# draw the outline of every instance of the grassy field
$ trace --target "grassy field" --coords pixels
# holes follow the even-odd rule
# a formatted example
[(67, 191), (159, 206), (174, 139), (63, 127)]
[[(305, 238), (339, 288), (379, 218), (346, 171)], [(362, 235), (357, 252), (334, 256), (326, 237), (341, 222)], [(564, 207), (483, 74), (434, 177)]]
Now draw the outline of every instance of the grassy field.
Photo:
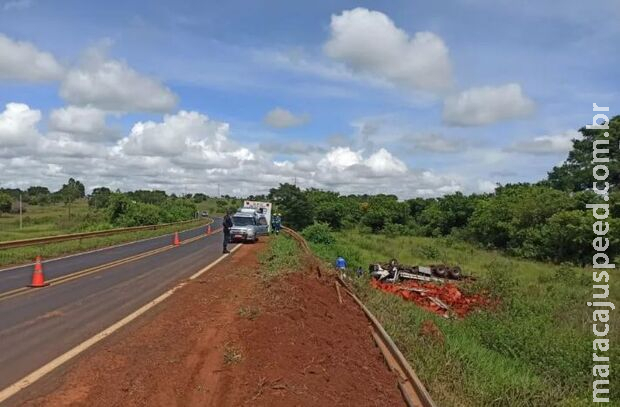
[[(71, 209), (71, 217), (68, 216), (67, 208), (63, 205), (37, 206), (30, 206), (23, 218), (23, 228), (19, 229), (19, 215), (0, 215), (0, 241), (16, 240), (96, 230), (108, 229), (113, 226), (105, 224), (104, 213), (89, 210), (86, 200), (75, 202)], [(206, 219), (198, 219), (197, 221), (179, 226), (172, 226), (156, 230), (149, 230), (120, 234), (109, 236), (20, 248), (0, 250), (0, 267), (8, 266), (30, 262), (39, 254), (44, 258), (51, 258), (110, 246), (167, 234), (192, 228), (204, 223)]]
[(102, 214), (89, 211), (88, 205), (85, 200), (80, 200), (71, 206), (71, 217), (68, 216), (67, 208), (63, 204), (44, 206), (28, 206), (26, 211), (23, 215), (23, 228), (19, 229), (19, 215), (11, 214), (2, 214), (0, 217), (0, 241), (17, 240), (85, 231), (87, 230), (87, 225), (96, 223), (96, 221), (104, 222)]
[[(23, 229), (19, 228), (19, 215), (13, 214), (0, 214), (0, 241), (7, 241), (49, 236), (72, 233), (100, 230), (112, 228), (107, 222), (104, 211), (90, 210), (86, 200), (78, 200), (71, 207), (71, 217), (68, 216), (68, 208), (61, 204), (42, 206), (28, 206), (26, 211), (23, 215)], [(222, 207), (217, 205), (218, 199), (209, 197), (206, 201), (196, 204), (197, 210), (201, 212), (206, 210), (210, 215), (217, 216), (223, 214)], [(241, 206), (241, 201), (230, 199), (223, 199), (227, 206), (237, 208)]]
[(268, 281), (289, 272), (299, 270), (301, 265), (301, 258), (300, 260), (301, 251), (298, 244), (291, 238), (285, 235), (279, 235), (277, 236), (271, 236), (266, 250), (260, 253), (259, 259), (261, 275), (264, 280)]
[[(407, 264), (427, 264), (439, 261), (461, 265), (465, 273), (478, 277), (466, 290), (486, 290), (501, 299), (498, 309), (477, 312), (462, 320), (448, 320), (425, 311), (397, 297), (371, 288), (368, 277), (353, 280), (357, 292), (397, 343), (440, 406), (591, 406), (592, 354), (591, 310), (585, 305), (592, 297), (591, 270), (513, 259), (494, 252), (480, 250), (462, 242), (452, 240), (411, 237), (388, 238), (382, 235), (362, 235), (356, 232), (336, 233), (336, 245), (311, 245), (316, 253), (331, 263), (339, 254), (348, 259), (350, 268), (362, 266), (366, 271), (369, 263), (386, 261), (393, 257)], [(612, 365), (620, 363), (619, 318), (617, 311), (612, 313), (611, 351), (607, 352)], [(442, 331), (439, 336), (428, 335), (421, 328), (423, 323), (428, 325), (430, 320)], [(611, 278), (611, 300), (617, 302), (620, 291), (620, 280)], [(618, 381), (612, 380), (612, 401), (620, 398)]]
[(0, 267), (12, 266), (31, 262), (39, 255), (46, 259), (97, 249), (130, 242), (164, 235), (193, 228), (205, 223), (204, 218), (199, 220), (178, 226), (170, 226), (155, 230), (149, 230), (118, 234), (107, 236), (49, 244), (2, 250), (0, 250)]
[[(243, 204), (243, 200), (233, 199), (229, 199), (208, 197), (207, 200), (196, 204), (198, 211), (207, 211), (210, 215), (219, 216), (223, 216), (225, 212), (224, 206), (232, 209), (236, 209), (240, 208)], [(227, 203), (223, 206), (218, 204), (218, 201)]]

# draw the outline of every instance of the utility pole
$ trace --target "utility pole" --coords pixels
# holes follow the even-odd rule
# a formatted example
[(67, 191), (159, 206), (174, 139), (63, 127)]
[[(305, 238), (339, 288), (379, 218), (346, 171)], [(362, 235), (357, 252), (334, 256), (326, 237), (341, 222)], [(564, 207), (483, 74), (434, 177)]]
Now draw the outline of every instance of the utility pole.
[(20, 223), (20, 230), (22, 230), (23, 226), (23, 222), (22, 217), (23, 219), (22, 200), (22, 195), (20, 191), (19, 198), (19, 205)]
[(221, 197), (220, 189), (220, 185), (218, 182), (217, 186), (218, 190), (218, 198)]

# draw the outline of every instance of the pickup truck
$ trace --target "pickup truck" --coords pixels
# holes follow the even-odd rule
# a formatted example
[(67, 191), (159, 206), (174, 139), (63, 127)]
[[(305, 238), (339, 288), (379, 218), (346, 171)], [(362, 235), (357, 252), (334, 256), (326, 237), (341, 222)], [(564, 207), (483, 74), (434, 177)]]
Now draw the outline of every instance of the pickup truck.
[(230, 231), (230, 238), (231, 242), (257, 242), (261, 233), (260, 226), (257, 222), (257, 218), (254, 213), (244, 212), (236, 212), (232, 218), (233, 226)]

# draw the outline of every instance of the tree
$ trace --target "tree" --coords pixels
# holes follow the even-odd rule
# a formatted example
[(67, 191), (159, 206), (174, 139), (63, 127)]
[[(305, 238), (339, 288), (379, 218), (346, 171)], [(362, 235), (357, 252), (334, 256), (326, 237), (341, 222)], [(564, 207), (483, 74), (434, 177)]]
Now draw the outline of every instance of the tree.
[(31, 196), (42, 195), (49, 195), (50, 193), (49, 189), (47, 187), (37, 186), (32, 186), (27, 189), (27, 194)]
[(426, 199), (417, 197), (419, 198), (414, 198), (406, 201), (409, 206), (410, 210), (410, 214), (413, 218), (418, 219), (420, 215), (429, 205), (435, 201), (435, 199)]
[[(432, 201), (421, 211), (417, 218), (427, 235), (436, 236), (449, 234), (454, 229), (464, 228), (467, 224), (476, 207), (477, 201), (482, 197), (475, 195), (466, 196), (459, 192), (445, 196)], [(408, 206), (418, 208), (422, 206), (420, 202), (410, 201)]]
[(3, 213), (7, 213), (11, 211), (13, 200), (13, 198), (8, 193), (0, 192), (0, 215)]
[(68, 216), (71, 217), (71, 206), (74, 201), (81, 198), (85, 197), (85, 187), (81, 182), (74, 179), (70, 178), (67, 184), (64, 184), (58, 192), (61, 198), (65, 205), (68, 209)]
[(98, 187), (100, 188), (95, 188), (90, 196), (89, 201), (89, 206), (93, 207), (97, 209), (102, 209), (107, 207), (110, 201), (112, 193), (110, 189), (106, 187)]
[(282, 212), (283, 218), (283, 222), (294, 229), (301, 230), (314, 223), (315, 218), (314, 213), (314, 207), (303, 192), (298, 187), (291, 184), (280, 184), (278, 188), (271, 189), (269, 196), (271, 201), (278, 207), (278, 211)]
[[(133, 200), (139, 202), (151, 204), (156, 205), (160, 205), (166, 201), (168, 197), (165, 191), (157, 190), (150, 191), (148, 190), (136, 190), (138, 191), (128, 192), (126, 195)], [(171, 197), (176, 199), (176, 195), (172, 194)]]
[(343, 221), (347, 212), (344, 203), (345, 199), (340, 197), (337, 192), (323, 191), (316, 189), (309, 189), (305, 194), (308, 199), (315, 210), (315, 221), (326, 223), (334, 229), (339, 229), (342, 227)]
[[(479, 202), (470, 219), (468, 227), (474, 238), (479, 242), (493, 247), (507, 249), (518, 252), (534, 233), (538, 233), (553, 215), (559, 212), (580, 209), (577, 201), (574, 196), (566, 192), (538, 185), (517, 184), (497, 187), (496, 194)], [(527, 253), (525, 257), (536, 257)]]
[(405, 225), (409, 219), (410, 208), (406, 202), (399, 202), (397, 197), (393, 195), (388, 195), (380, 194), (369, 198), (368, 205), (362, 218), (362, 222), (376, 232), (382, 230), (386, 224), (396, 224)]
[(51, 195), (49, 190), (47, 187), (37, 186), (33, 186), (28, 188), (24, 197), (24, 201), (34, 205), (42, 204), (46, 204), (50, 202)]
[[(583, 139), (573, 141), (573, 146), (566, 161), (561, 165), (554, 168), (548, 175), (548, 182), (554, 188), (571, 191), (581, 191), (592, 188), (593, 179), (592, 170), (597, 163), (592, 163), (595, 143), (598, 149), (607, 149), (609, 152), (599, 154), (599, 158), (609, 158), (609, 162), (605, 164), (609, 171), (608, 181), (612, 191), (620, 186), (620, 150), (618, 146), (620, 142), (620, 116), (614, 116), (609, 123), (609, 129), (588, 129), (584, 127), (579, 130)], [(609, 137), (604, 137), (606, 132)]]

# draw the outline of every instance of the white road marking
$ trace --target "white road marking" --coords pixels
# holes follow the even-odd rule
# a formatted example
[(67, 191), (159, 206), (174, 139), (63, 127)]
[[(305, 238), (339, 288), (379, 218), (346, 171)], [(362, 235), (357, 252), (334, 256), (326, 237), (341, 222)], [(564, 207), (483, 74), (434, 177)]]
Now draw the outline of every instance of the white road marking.
[[(187, 282), (182, 282), (127, 316), (112, 325), (101, 332), (88, 339), (60, 356), (19, 380), (13, 384), (0, 391), (0, 404), (16, 394), (20, 391), (26, 388), (65, 363), (94, 345), (137, 318), (168, 298), (176, 291), (187, 284)], [(188, 279), (194, 280), (218, 264), (229, 255), (222, 255), (212, 263), (197, 272)], [(231, 250), (231, 254), (243, 245), (238, 244)]]

